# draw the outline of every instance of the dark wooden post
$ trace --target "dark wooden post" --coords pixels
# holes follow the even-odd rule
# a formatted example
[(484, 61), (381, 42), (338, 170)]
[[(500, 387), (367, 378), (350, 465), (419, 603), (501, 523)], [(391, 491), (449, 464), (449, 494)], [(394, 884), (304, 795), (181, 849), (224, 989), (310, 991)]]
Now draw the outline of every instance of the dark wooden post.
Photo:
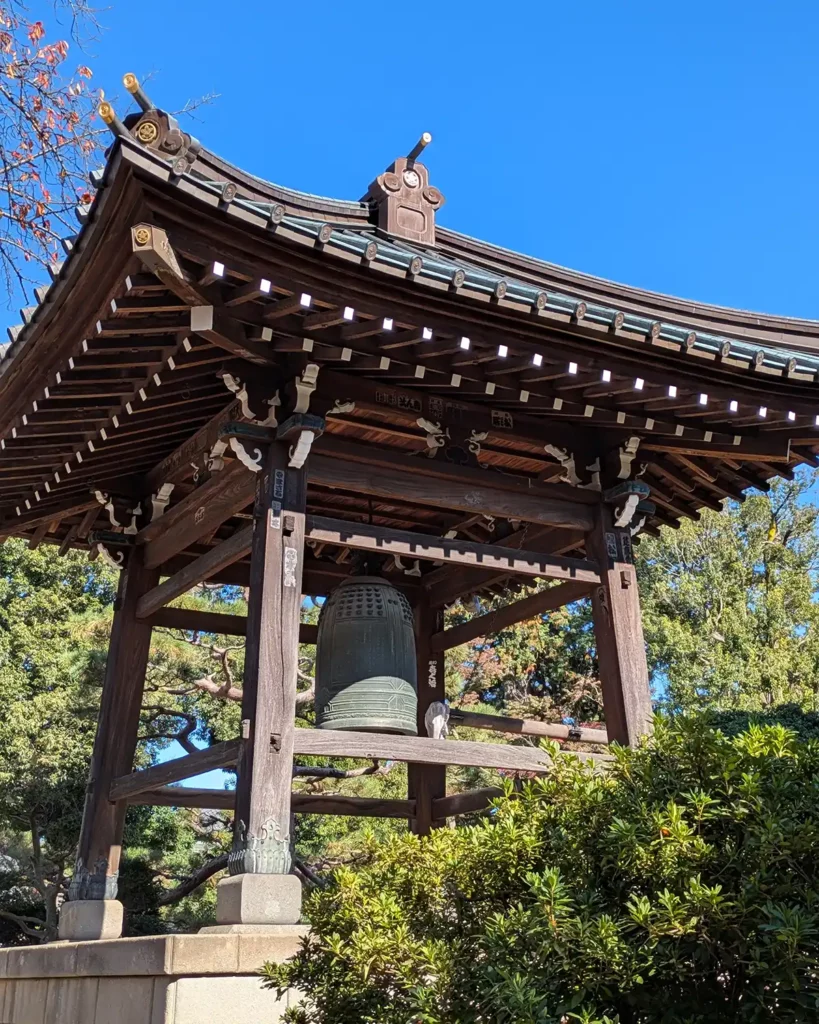
[[(443, 611), (424, 602), (415, 608), (418, 700), (418, 736), (427, 736), (425, 717), (427, 709), (434, 701), (443, 701), (445, 697), (444, 653), (431, 650), (431, 638), (443, 629)], [(446, 796), (446, 765), (423, 765), (410, 763), (408, 767), (408, 797), (416, 802), (416, 813), (414, 831), (420, 835), (428, 835), (431, 829), (444, 823), (433, 820), (433, 799)]]
[(601, 680), (607, 732), (610, 739), (623, 744), (635, 745), (643, 734), (650, 732), (652, 711), (638, 588), (632, 553), (632, 542), (630, 532), (614, 527), (611, 509), (603, 504), (599, 509), (595, 528), (587, 536), (587, 552), (601, 564), (601, 585), (592, 592), (593, 619)]
[(300, 883), (290, 872), (290, 807), (304, 545), (306, 484), (305, 470), (288, 468), (289, 444), (274, 442), (258, 482), (255, 501), (242, 708), (242, 747), (239, 759), (233, 847), (229, 860), (230, 878), (220, 884), (217, 914), (219, 924), (295, 923), (300, 914)]
[[(91, 764), (76, 865), (69, 891), (69, 902), (88, 901), (112, 901), (116, 899), (122, 836), (127, 802), (112, 803), (108, 798), (112, 779), (131, 773), (138, 734), (139, 718), (150, 648), (151, 626), (136, 619), (136, 606), (140, 598), (158, 583), (158, 571), (144, 569), (142, 549), (136, 548), (130, 552), (127, 567), (121, 571), (108, 652), (98, 724)], [(68, 920), (78, 915), (77, 907), (67, 914), (64, 909), (61, 924), (61, 938), (94, 937), (84, 925), (74, 936)]]

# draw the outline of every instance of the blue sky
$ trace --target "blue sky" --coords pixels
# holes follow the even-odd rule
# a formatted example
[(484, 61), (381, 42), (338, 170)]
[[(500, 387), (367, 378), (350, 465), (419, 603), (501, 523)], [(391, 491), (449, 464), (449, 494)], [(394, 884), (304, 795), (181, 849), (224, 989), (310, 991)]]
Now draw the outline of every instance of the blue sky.
[(819, 318), (819, 298), (814, 279), (819, 233), (816, 108), (819, 85), (819, 6), (805, 2), (631, 2), (519, 3), (449, 2), (422, 5), (304, 0), (297, 4), (114, 0), (100, 16), (106, 30), (92, 48), (95, 83), (124, 108), (123, 72), (154, 75), (148, 89), (157, 104), (172, 110), (209, 91), (221, 94), (192, 129), (207, 145), (259, 175), (302, 190), (359, 199), (373, 177), (428, 129), (435, 137), (427, 156), (432, 181), (448, 198), (438, 220), (448, 226), (552, 261), (628, 283), (708, 301), (793, 315)]
[[(817, 96), (819, 92), (819, 6), (805, 2), (574, 2), (392, 4), (355, 1), (290, 3), (116, 0), (100, 16), (105, 29), (88, 56), (97, 84), (124, 114), (127, 103), (120, 76), (135, 71), (158, 106), (173, 110), (208, 92), (220, 95), (184, 125), (211, 148), (256, 174), (307, 192), (356, 199), (395, 157), (406, 153), (424, 130), (435, 138), (425, 155), (433, 183), (447, 198), (438, 223), (547, 260), (627, 283), (694, 299), (795, 316), (819, 318), (819, 293), (815, 280), (819, 245)], [(220, 786), (221, 772), (203, 781)]]

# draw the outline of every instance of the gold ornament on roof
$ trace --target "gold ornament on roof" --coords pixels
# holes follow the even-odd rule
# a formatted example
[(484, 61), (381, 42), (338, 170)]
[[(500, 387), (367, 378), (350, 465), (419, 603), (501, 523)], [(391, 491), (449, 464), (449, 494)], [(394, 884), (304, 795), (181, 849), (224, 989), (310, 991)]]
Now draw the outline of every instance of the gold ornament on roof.
[(150, 231), (146, 226), (135, 228), (134, 237), (138, 245), (146, 245), (149, 243), (151, 236)]
[(110, 124), (113, 122), (115, 116), (113, 108), (109, 102), (103, 100), (98, 107), (98, 114), (105, 123)]
[(153, 143), (158, 138), (159, 130), (154, 121), (147, 120), (141, 122), (136, 129), (136, 136), (142, 143), (147, 144)]
[(123, 77), (123, 84), (130, 93), (135, 93), (139, 87), (139, 83), (137, 77), (132, 73), (126, 73)]

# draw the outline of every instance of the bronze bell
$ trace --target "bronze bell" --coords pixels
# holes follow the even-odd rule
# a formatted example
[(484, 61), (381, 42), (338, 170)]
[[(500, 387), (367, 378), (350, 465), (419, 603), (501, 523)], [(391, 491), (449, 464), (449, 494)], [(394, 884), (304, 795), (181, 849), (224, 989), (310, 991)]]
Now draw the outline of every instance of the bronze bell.
[(323, 606), (319, 617), (316, 656), (316, 724), (318, 728), (417, 734), (417, 685), (415, 645), (412, 610), (405, 596), (388, 582), (379, 577), (361, 576), (344, 581), (331, 594)]

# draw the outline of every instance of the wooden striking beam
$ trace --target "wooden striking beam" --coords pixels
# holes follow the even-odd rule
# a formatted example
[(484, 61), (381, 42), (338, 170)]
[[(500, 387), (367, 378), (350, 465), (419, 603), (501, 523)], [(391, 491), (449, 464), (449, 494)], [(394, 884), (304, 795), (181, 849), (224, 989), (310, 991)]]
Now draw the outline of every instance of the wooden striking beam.
[(250, 551), (254, 527), (250, 525), (239, 530), (226, 540), (220, 543), (160, 584), (140, 599), (137, 608), (137, 618), (142, 619), (149, 618), (153, 613), (188, 591), (194, 586), (208, 579), (227, 566), (241, 559)]
[(608, 745), (608, 737), (605, 730), (594, 728), (582, 728), (572, 729), (565, 725), (484, 714), (453, 709), (450, 713), (450, 720), (454, 725), (496, 732), (568, 740), (579, 742)]
[[(311, 794), (291, 792), (291, 810), (295, 813), (301, 813), (406, 819), (415, 817), (415, 808), (413, 800), (363, 798), (332, 794)], [(202, 808), (218, 810), (234, 810), (236, 790), (221, 790), (176, 786), (166, 786), (159, 789), (135, 796), (129, 803), (140, 805)]]
[(430, 642), (432, 651), (444, 651), (497, 632), (507, 627), (564, 606), (589, 595), (592, 587), (584, 583), (570, 581), (540, 592), (508, 605), (504, 606), (433, 635)]
[(252, 502), (255, 490), (255, 475), (251, 473), (238, 461), (231, 461), (221, 470), (182, 500), (140, 531), (136, 538), (137, 545), (145, 545), (145, 564), (149, 567), (159, 566), (214, 531), (220, 524)]
[(484, 811), (489, 807), (492, 801), (503, 795), (503, 791), (496, 787), (489, 787), (446, 796), (433, 801), (433, 813), (437, 819), (443, 819), (467, 813)]
[[(210, 612), (186, 608), (165, 607), (160, 609), (150, 617), (149, 624), (153, 627), (171, 628), (225, 635), (246, 636), (247, 620), (245, 616)], [(315, 644), (317, 640), (317, 625), (308, 623), (301, 623), (299, 629), (299, 642), (305, 644)]]
[[(547, 771), (551, 764), (551, 759), (547, 753), (534, 747), (454, 740), (447, 740), (350, 731), (313, 729), (295, 729), (294, 753), (313, 756), (331, 756), (395, 760), (411, 763), (482, 767), (524, 771)], [(573, 755), (586, 760), (610, 760), (609, 756), (572, 751)]]
[(237, 739), (216, 744), (192, 754), (166, 762), (114, 779), (107, 798), (113, 802), (124, 800), (129, 801), (135, 796), (212, 770), (234, 766), (238, 758), (242, 741)]
[(367, 550), (425, 560), (449, 562), (494, 571), (501, 571), (533, 577), (576, 580), (589, 584), (600, 583), (596, 563), (587, 560), (549, 556), (527, 551), (504, 549), (496, 546), (455, 539), (440, 538), (398, 530), (313, 516), (307, 516), (307, 537), (324, 543), (361, 550)]

